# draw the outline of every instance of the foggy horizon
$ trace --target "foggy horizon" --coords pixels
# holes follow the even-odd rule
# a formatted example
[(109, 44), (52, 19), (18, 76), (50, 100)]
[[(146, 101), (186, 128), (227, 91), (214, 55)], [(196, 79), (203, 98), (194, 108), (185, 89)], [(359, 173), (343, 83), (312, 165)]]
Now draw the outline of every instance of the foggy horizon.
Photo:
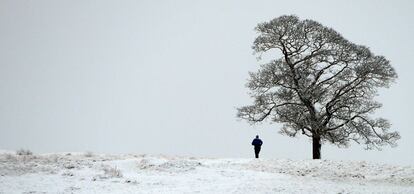
[(412, 11), (414, 3), (410, 1), (356, 1), (344, 2), (318, 1), (293, 1), (288, 3), (279, 1), (178, 1), (125, 1), (121, 2), (109, 1), (21, 1), (1, 0), (0, 8), (0, 150), (29, 149), (36, 153), (65, 152), (79, 152), (156, 154), (230, 158), (235, 157), (250, 158), (254, 156), (251, 142), (257, 133), (264, 142), (261, 154), (263, 158), (312, 159), (312, 144), (308, 138), (301, 136), (293, 138), (279, 134), (280, 123), (267, 123), (252, 126), (236, 117), (238, 107), (250, 104), (252, 100), (246, 87), (249, 72), (257, 70), (265, 61), (258, 61), (251, 47), (257, 34), (254, 30), (257, 24), (284, 15), (295, 15), (303, 19), (312, 19), (338, 32), (346, 39), (356, 44), (367, 46), (376, 55), (381, 55), (390, 60), (398, 75), (398, 80), (387, 89), (381, 89), (376, 99), (384, 105), (373, 115), (387, 118), (392, 124), (391, 130), (399, 131), (401, 138), (394, 149), (384, 145), (383, 151), (364, 150), (364, 145), (353, 144), (348, 148), (339, 148), (327, 143), (322, 145), (322, 159), (333, 160), (362, 160), (386, 163), (412, 165), (414, 160), (414, 133), (411, 128), (414, 106), (411, 100), (414, 93), (412, 89), (414, 67), (411, 63), (414, 28)]

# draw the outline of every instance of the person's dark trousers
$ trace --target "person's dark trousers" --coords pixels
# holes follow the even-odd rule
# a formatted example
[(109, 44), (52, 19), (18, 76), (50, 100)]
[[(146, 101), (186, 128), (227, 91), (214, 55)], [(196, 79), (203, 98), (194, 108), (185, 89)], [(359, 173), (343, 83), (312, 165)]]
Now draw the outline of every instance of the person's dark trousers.
[(259, 153), (261, 149), (261, 147), (259, 146), (255, 146), (254, 148), (255, 154), (255, 158), (259, 158)]

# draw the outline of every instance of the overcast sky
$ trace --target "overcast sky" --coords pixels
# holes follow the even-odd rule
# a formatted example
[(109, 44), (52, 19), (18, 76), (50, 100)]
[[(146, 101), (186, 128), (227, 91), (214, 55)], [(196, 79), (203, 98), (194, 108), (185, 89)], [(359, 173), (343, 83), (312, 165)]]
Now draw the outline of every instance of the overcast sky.
[(58, 1), (54, 0), (0, 0), (0, 149), (28, 148), (37, 153), (72, 151), (88, 151), (110, 153), (138, 153), (218, 157), (253, 157), (252, 138), (258, 133), (264, 141), (261, 155), (266, 158), (311, 159), (311, 142), (304, 137), (290, 138), (279, 134), (280, 124), (268, 124), (252, 126), (236, 118), (236, 108), (251, 103), (245, 85), (249, 71), (255, 71), (261, 62), (256, 60), (251, 47), (256, 34), (253, 29), (257, 24), (285, 14), (294, 14), (303, 19), (312, 19), (335, 29), (352, 42), (368, 46), (375, 54), (384, 56), (391, 61), (400, 77), (390, 89), (381, 90), (378, 100), (383, 103), (383, 108), (376, 114), (390, 120), (395, 130), (399, 131), (402, 137), (397, 148), (384, 147), (383, 151), (365, 151), (361, 145), (353, 145), (348, 149), (340, 149), (326, 144), (322, 146), (322, 158), (336, 160), (365, 160), (390, 163), (414, 164), (413, 94), (414, 70), (413, 58), (414, 32), (413, 1), (221, 1), (196, 1), (99, 1), (77, 0)]

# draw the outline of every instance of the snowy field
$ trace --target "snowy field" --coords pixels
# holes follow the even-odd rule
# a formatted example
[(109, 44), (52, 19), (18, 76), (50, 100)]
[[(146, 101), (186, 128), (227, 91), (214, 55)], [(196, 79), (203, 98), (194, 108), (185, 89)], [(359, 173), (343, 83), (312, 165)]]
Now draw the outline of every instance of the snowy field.
[(145, 155), (100, 155), (89, 153), (68, 153), (33, 155), (17, 155), (13, 152), (1, 151), (0, 156), (0, 193), (4, 194), (21, 193), (313, 193), (414, 193), (414, 166), (397, 166), (364, 162), (337, 162), (326, 160), (296, 160), (274, 159), (240, 159), (180, 157)]

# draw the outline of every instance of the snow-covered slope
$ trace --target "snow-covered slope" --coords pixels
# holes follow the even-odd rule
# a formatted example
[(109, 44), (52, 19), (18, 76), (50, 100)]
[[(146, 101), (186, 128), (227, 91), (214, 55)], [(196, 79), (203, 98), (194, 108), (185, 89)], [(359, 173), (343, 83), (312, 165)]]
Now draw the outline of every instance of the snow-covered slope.
[(71, 153), (32, 155), (18, 155), (8, 152), (2, 152), (0, 156), (0, 192), (5, 194), (14, 193), (313, 193), (414, 193), (414, 166), (395, 166), (362, 162), (337, 162), (325, 160), (295, 160), (273, 159), (226, 159), (133, 155), (97, 155), (89, 153)]

